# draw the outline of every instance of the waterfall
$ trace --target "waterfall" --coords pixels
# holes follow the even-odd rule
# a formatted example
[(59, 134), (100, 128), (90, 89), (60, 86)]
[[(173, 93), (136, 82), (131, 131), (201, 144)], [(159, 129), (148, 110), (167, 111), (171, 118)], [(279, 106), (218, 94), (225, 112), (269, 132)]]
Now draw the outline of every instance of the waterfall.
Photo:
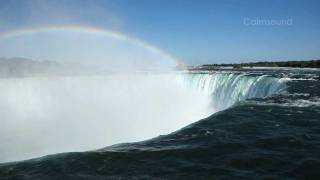
[(272, 95), (279, 92), (285, 88), (285, 84), (282, 79), (271, 77), (267, 75), (253, 75), (247, 74), (225, 73), (203, 74), (205, 73), (193, 73), (183, 76), (189, 85), (189, 87), (194, 89), (207, 95), (211, 100), (211, 107), (213, 112), (221, 111), (229, 107), (242, 100), (250, 98), (258, 98)]
[(215, 112), (228, 108), (237, 102), (247, 98), (267, 96), (280, 91), (285, 85), (278, 79), (267, 76), (257, 76), (242, 74), (225, 74), (221, 73), (211, 74), (183, 74), (179, 73), (159, 74), (139, 73), (135, 74), (117, 74), (86, 76), (36, 77), (14, 78), (0, 78), (0, 119), (1, 123), (0, 132), (0, 162), (24, 159), (49, 154), (70, 151), (84, 151), (103, 147), (117, 143), (139, 141), (160, 135), (167, 134), (208, 116)]

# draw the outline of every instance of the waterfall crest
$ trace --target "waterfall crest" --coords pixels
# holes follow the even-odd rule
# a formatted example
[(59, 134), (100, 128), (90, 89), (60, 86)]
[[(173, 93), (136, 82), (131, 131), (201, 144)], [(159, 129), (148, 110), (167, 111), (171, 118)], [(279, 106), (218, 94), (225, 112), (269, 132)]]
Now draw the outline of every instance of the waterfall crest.
[(190, 87), (194, 89), (207, 95), (212, 100), (210, 108), (215, 112), (223, 110), (229, 107), (242, 100), (250, 98), (259, 98), (272, 95), (279, 92), (284, 89), (286, 86), (283, 80), (265, 75), (254, 75), (246, 74), (224, 73), (205, 74), (201, 73), (196, 73), (192, 74), (187, 74), (184, 78), (188, 83)]

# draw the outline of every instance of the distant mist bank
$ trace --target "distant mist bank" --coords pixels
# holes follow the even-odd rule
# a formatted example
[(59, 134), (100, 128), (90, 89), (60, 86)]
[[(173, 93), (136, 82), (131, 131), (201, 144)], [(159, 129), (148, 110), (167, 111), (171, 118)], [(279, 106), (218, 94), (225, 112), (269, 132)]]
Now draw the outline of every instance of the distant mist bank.
[(0, 77), (4, 78), (7, 77), (26, 77), (30, 76), (47, 75), (67, 75), (78, 74), (81, 72), (86, 72), (86, 73), (90, 72), (89, 68), (85, 68), (81, 66), (76, 64), (66, 63), (61, 63), (50, 61), (39, 61), (26, 58), (18, 57), (8, 58), (4, 57), (0, 57)]

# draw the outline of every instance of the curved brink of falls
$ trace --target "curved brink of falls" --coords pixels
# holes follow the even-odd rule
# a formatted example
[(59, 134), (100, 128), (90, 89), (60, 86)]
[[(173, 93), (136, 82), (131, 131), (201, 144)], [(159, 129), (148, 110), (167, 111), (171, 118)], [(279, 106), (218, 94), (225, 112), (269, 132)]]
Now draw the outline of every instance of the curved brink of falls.
[(237, 102), (247, 99), (252, 98), (259, 98), (272, 95), (273, 94), (278, 93), (286, 88), (286, 86), (283, 80), (268, 76), (269, 75), (261, 75), (261, 76), (246, 74), (220, 73), (214, 74), (189, 74), (185, 77), (187, 81), (190, 81), (190, 87), (195, 89), (205, 94), (210, 97), (212, 101), (211, 106), (214, 112), (220, 111), (225, 109), (233, 105)]
[(244, 74), (221, 73), (209, 74), (178, 74), (171, 74), (99, 75), (100, 76), (50, 77), (8, 78), (0, 79), (0, 112), (3, 116), (4, 121), (0, 135), (0, 141), (4, 142), (0, 148), (0, 162), (25, 159), (50, 154), (69, 151), (82, 151), (99, 148), (106, 145), (127, 142), (140, 141), (163, 134), (167, 134), (216, 112), (227, 108), (244, 99), (268, 96), (279, 92), (285, 88), (285, 84), (279, 79), (267, 76), (260, 76)]

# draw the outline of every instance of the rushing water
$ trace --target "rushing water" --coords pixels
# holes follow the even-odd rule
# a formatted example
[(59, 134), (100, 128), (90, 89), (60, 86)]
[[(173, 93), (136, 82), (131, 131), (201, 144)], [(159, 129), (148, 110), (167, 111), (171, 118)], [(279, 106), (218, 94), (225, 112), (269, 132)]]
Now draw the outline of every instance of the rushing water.
[[(318, 70), (275, 69), (271, 70), (262, 70), (256, 70), (205, 72), (197, 72), (156, 79), (152, 77), (150, 81), (142, 80), (147, 84), (153, 82), (147, 89), (139, 88), (138, 92), (146, 93), (150, 90), (156, 90), (157, 94), (152, 93), (136, 99), (145, 98), (150, 100), (149, 105), (161, 103), (154, 108), (167, 108), (157, 114), (149, 109), (150, 117), (154, 120), (151, 124), (156, 123), (155, 127), (160, 127), (157, 121), (166, 121), (170, 114), (181, 113), (180, 115), (172, 116), (178, 119), (191, 117), (212, 115), (199, 121), (195, 119), (182, 120), (181, 124), (171, 121), (166, 122), (175, 132), (148, 140), (135, 143), (118, 144), (97, 150), (77, 153), (64, 153), (21, 162), (0, 164), (0, 177), (7, 178), (23, 178), (27, 179), (42, 178), (54, 178), (58, 179), (69, 178), (92, 178), (96, 179), (113, 178), (135, 178), (139, 179), (162, 178), (207, 178), (236, 179), (240, 178), (251, 179), (263, 178), (272, 179), (314, 179), (320, 176), (318, 169), (320, 165), (320, 120), (319, 93), (320, 83)], [(127, 95), (124, 102), (132, 102), (131, 107), (139, 104)], [(67, 100), (75, 95), (71, 93), (55, 101)], [(170, 87), (179, 88), (178, 93), (173, 93)], [(121, 93), (123, 86), (116, 91), (112, 90), (107, 92)], [(98, 100), (101, 94), (95, 91), (94, 95)], [(77, 109), (81, 104), (77, 99), (78, 104), (71, 108)], [(96, 87), (93, 82), (87, 87)], [(167, 97), (169, 103), (162, 103)], [(156, 94), (158, 101), (153, 99)], [(199, 110), (203, 112), (194, 115)], [(168, 125), (163, 130), (168, 130)], [(132, 124), (128, 127), (133, 128)]]
[(212, 74), (206, 73), (194, 73), (184, 76), (190, 84), (192, 89), (193, 88), (209, 96), (207, 97), (211, 99), (211, 107), (215, 112), (226, 109), (231, 106), (237, 102), (250, 98), (256, 98), (268, 96), (279, 92), (285, 88), (284, 80), (276, 78), (266, 75), (257, 76), (243, 73), (232, 73), (216, 73)]

